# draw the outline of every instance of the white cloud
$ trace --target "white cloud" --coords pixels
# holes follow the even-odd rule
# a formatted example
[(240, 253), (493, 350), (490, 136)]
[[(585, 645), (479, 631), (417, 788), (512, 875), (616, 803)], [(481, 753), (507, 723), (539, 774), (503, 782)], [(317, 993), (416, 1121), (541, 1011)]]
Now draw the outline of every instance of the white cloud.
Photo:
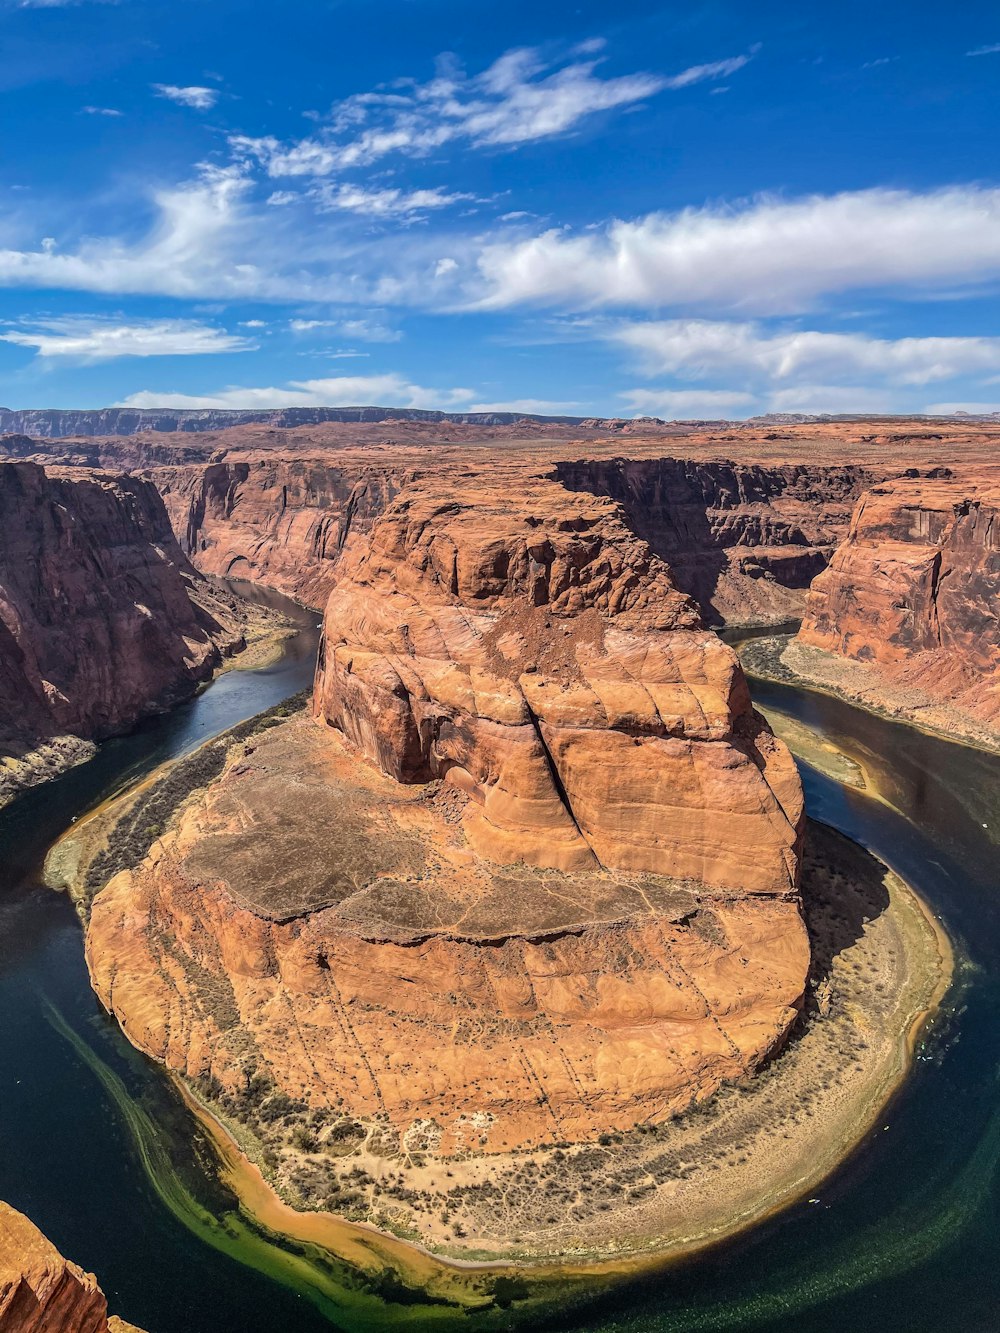
[(402, 332), (392, 328), (376, 319), (364, 318), (322, 319), (318, 318), (295, 318), (289, 321), (289, 329), (295, 333), (307, 333), (322, 329), (335, 329), (345, 336), (363, 341), (379, 343), (388, 343), (400, 341), (403, 337)]
[(175, 319), (137, 321), (129, 323), (83, 316), (67, 316), (33, 321), (0, 333), (0, 341), (35, 349), (39, 358), (92, 363), (125, 357), (177, 356), (214, 354), (255, 350), (256, 344), (244, 337), (230, 334), (221, 329), (192, 321)]
[(125, 115), (121, 110), (113, 108), (87, 105), (82, 108), (82, 112), (87, 115), (111, 118), (120, 118)]
[(210, 110), (219, 101), (220, 93), (218, 89), (199, 86), (181, 86), (162, 84), (152, 84), (157, 96), (170, 100), (180, 105), (201, 111)]
[(207, 408), (275, 408), (301, 406), (330, 407), (375, 405), (448, 410), (469, 410), (467, 404), (476, 396), (472, 390), (463, 388), (433, 389), (411, 383), (399, 374), (388, 373), (378, 375), (293, 381), (284, 387), (229, 387), (212, 394), (196, 395), (142, 391), (131, 395), (117, 405), (126, 407)]
[(669, 419), (711, 419), (747, 416), (756, 407), (757, 401), (753, 394), (738, 391), (697, 389), (686, 390), (635, 389), (620, 394), (633, 413)]
[(929, 415), (952, 415), (962, 413), (970, 415), (991, 415), (1000, 414), (1000, 400), (991, 403), (975, 402), (938, 403), (924, 407), (923, 411)]
[(756, 44), (750, 49), (749, 53), (709, 63), (692, 66), (678, 74), (667, 79), (664, 85), (670, 89), (680, 89), (699, 83), (727, 77), (745, 67), (760, 49), (760, 45)]
[(1000, 373), (1000, 337), (910, 337), (893, 340), (875, 338), (859, 333), (833, 333), (797, 330), (770, 331), (755, 323), (696, 320), (669, 321), (625, 324), (613, 329), (611, 338), (638, 353), (641, 369), (649, 375), (669, 374), (698, 379), (740, 376), (771, 383), (786, 381), (878, 380), (897, 385), (917, 385), (964, 376)]
[(338, 330), (346, 336), (364, 341), (376, 343), (390, 343), (402, 340), (403, 334), (400, 330), (394, 329), (378, 321), (364, 318), (342, 320)]
[(258, 319), (252, 319), (240, 322), (240, 327), (255, 329), (262, 329), (267, 327), (266, 321)]
[(740, 205), (652, 214), (634, 221), (615, 220), (602, 229), (580, 233), (554, 228), (530, 238), (488, 242), (479, 254), (477, 279), (467, 285), (474, 304), (485, 309), (528, 303), (546, 303), (581, 308), (628, 304), (638, 308), (689, 305), (779, 313), (805, 309), (823, 294), (861, 289), (930, 288), (944, 284), (980, 284), (1000, 275), (1000, 190), (966, 185), (924, 193), (882, 189), (790, 200), (763, 197)]
[(478, 413), (523, 413), (529, 415), (586, 415), (581, 412), (579, 404), (572, 402), (523, 398), (501, 402), (485, 403), (475, 403), (463, 410)]
[(802, 385), (795, 388), (780, 390), (770, 395), (767, 411), (812, 414), (885, 414), (900, 410), (898, 402), (888, 393), (880, 389), (862, 386), (828, 385)]
[(994, 43), (970, 50), (965, 53), (969, 57), (978, 57), (1000, 53), (1000, 43)]
[(648, 72), (605, 78), (597, 74), (597, 59), (574, 60), (555, 69), (535, 48), (510, 49), (482, 73), (470, 77), (451, 60), (441, 59), (436, 77), (429, 82), (399, 81), (392, 92), (378, 91), (355, 95), (336, 105), (318, 134), (286, 145), (274, 137), (235, 136), (229, 141), (237, 155), (259, 161), (271, 177), (325, 176), (335, 171), (366, 166), (392, 154), (420, 157), (449, 143), (462, 141), (474, 147), (511, 147), (564, 134), (594, 114), (639, 102), (669, 87), (682, 87), (741, 67), (749, 56), (691, 68), (671, 79)]
[(342, 184), (334, 188), (325, 184), (310, 193), (310, 197), (321, 210), (353, 212), (369, 217), (381, 218), (402, 216), (406, 217), (452, 206), (456, 203), (473, 199), (474, 195), (463, 193), (449, 193), (440, 188), (419, 189), (408, 191), (397, 188), (368, 189), (362, 186)]

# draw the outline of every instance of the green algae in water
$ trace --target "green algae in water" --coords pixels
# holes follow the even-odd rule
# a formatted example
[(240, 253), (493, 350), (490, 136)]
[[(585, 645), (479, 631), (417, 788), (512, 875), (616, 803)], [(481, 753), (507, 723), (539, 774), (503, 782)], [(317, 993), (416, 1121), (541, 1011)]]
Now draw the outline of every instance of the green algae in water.
[(409, 1284), (391, 1266), (365, 1273), (323, 1248), (273, 1233), (243, 1213), (234, 1195), (220, 1183), (208, 1162), (198, 1185), (217, 1194), (214, 1208), (200, 1201), (168, 1151), (169, 1121), (184, 1118), (177, 1131), (190, 1142), (197, 1127), (178, 1102), (155, 1119), (129, 1092), (124, 1081), (47, 999), (42, 1002), (48, 1021), (98, 1080), (124, 1124), (145, 1175), (163, 1206), (203, 1243), (280, 1284), (312, 1303), (332, 1324), (359, 1333), (396, 1328), (414, 1331), (460, 1325), (466, 1329), (510, 1328), (558, 1310), (564, 1313), (582, 1297), (587, 1300), (609, 1283), (596, 1278), (579, 1280), (547, 1279), (533, 1285), (522, 1273), (469, 1273), (465, 1301), (442, 1301)]

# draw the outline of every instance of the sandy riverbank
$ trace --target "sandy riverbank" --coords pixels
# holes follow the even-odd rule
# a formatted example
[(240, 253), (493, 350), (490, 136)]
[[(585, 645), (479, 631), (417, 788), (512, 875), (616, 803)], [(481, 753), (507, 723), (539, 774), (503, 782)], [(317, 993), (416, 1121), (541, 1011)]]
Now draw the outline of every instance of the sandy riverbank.
[(763, 679), (804, 688), (829, 695), (885, 719), (913, 727), (937, 738), (1000, 754), (1000, 736), (975, 718), (915, 688), (901, 686), (889, 679), (873, 664), (857, 662), (800, 642), (792, 635), (776, 635), (749, 639), (734, 645), (748, 674)]

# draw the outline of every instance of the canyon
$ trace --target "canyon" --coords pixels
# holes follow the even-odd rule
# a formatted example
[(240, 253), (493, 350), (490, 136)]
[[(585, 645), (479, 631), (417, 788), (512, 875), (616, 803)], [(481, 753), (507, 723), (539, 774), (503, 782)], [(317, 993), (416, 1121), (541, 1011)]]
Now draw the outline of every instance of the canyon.
[(161, 499), (151, 483), (135, 476), (53, 468), (24, 462), (0, 464), (0, 759), (0, 802), (93, 752), (93, 742), (129, 728), (149, 712), (165, 709), (188, 695), (230, 656), (245, 647), (247, 619), (239, 600), (214, 587), (189, 564), (176, 543)]
[(5, 1333), (142, 1333), (116, 1316), (109, 1317), (107, 1302), (93, 1275), (68, 1262), (28, 1219), (6, 1204), (0, 1203), (0, 1328)]
[[(996, 725), (995, 695), (971, 687), (996, 671), (995, 497), (988, 425), (864, 422), (697, 428), (623, 433), (516, 421), (312, 421), (286, 428), (269, 419), (234, 427), (74, 440), (8, 439), (6, 472), (129, 493), (190, 599), (200, 577), (247, 577), (324, 611), (311, 708), (232, 739), (221, 773), (187, 784), (166, 819), (82, 905), (92, 985), (133, 1044), (177, 1073), (203, 1113), (229, 1127), (287, 1201), (404, 1228), (434, 1245), (463, 1241), (430, 1215), (428, 1173), (455, 1173), (473, 1191), (476, 1161), (501, 1174), (620, 1137), (668, 1124), (754, 1078), (794, 1042), (821, 984), (804, 895), (802, 784), (789, 752), (754, 708), (739, 660), (713, 629), (804, 622), (784, 652), (880, 671)], [(226, 649), (215, 634), (186, 662), (197, 674)], [(583, 1177), (576, 1221), (599, 1231)], [(488, 1243), (500, 1255), (517, 1242), (500, 1228)], [(123, 834), (112, 810), (106, 832), (110, 849)], [(813, 865), (810, 891), (820, 895), (825, 869)]]

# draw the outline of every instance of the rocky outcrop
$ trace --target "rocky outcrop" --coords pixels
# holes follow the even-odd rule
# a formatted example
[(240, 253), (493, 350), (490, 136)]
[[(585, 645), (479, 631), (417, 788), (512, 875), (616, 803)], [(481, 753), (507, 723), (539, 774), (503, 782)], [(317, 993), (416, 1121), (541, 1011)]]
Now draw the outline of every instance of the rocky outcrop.
[(701, 624), (694, 603), (674, 586), (668, 566), (630, 531), (614, 501), (494, 469), (488, 478), (451, 476), (446, 501), (438, 479), (410, 482), (343, 557), (327, 610), (312, 721), (292, 721), (238, 747), (223, 778), (195, 796), (139, 867), (119, 874), (94, 900), (86, 948), (96, 991), (136, 1045), (218, 1093), (249, 1123), (291, 1100), (330, 1124), (346, 1114), (403, 1146), (448, 1155), (579, 1141), (665, 1117), (753, 1070), (782, 1044), (802, 1002), (810, 955), (797, 897), (803, 796), (792, 758), (753, 711), (736, 657)]
[(233, 604), (217, 597), (181, 554), (154, 486), (137, 478), (49, 471), (28, 463), (0, 464), (0, 759), (0, 804), (19, 788), (86, 754), (86, 742), (128, 729), (142, 716), (186, 697), (229, 654), (243, 646), (243, 629)]
[(472, 796), (465, 830), (476, 852), (502, 864), (520, 860), (571, 870), (590, 865), (660, 873), (742, 891), (785, 893), (795, 888), (801, 797), (792, 761), (754, 714), (735, 654), (701, 626), (695, 605), (675, 587), (669, 567), (629, 530), (617, 505), (599, 497), (571, 494), (555, 483), (517, 478), (494, 489), (474, 479), (443, 502), (433, 481), (413, 484), (387, 509), (360, 555), (345, 562), (327, 608), (315, 708), (384, 772), (401, 782), (446, 777)]
[(203, 573), (262, 582), (314, 607), (323, 608), (332, 586), (336, 561), (351, 532), (365, 531), (408, 477), (408, 469), (370, 459), (338, 464), (328, 457), (288, 458), (258, 455), (196, 467), (162, 467), (149, 474), (162, 496), (181, 547)]
[(988, 477), (954, 477), (944, 468), (945, 475), (903, 478), (869, 489), (859, 501), (847, 537), (827, 569), (813, 582), (798, 642), (868, 667), (868, 692), (891, 710), (919, 717), (943, 705), (1000, 734), (1000, 487)]
[(27, 1218), (6, 1204), (0, 1202), (0, 1330), (4, 1333), (142, 1333), (131, 1325), (108, 1315), (107, 1302), (94, 1276), (67, 1261)]
[(858, 465), (789, 464), (765, 466), (757, 464), (667, 457), (654, 459), (594, 459), (557, 463), (554, 476), (569, 488), (610, 496), (621, 504), (631, 527), (669, 564), (674, 582), (696, 600), (711, 623), (768, 624), (799, 618), (807, 589), (846, 534), (853, 506), (862, 490), (875, 479), (870, 470)]

